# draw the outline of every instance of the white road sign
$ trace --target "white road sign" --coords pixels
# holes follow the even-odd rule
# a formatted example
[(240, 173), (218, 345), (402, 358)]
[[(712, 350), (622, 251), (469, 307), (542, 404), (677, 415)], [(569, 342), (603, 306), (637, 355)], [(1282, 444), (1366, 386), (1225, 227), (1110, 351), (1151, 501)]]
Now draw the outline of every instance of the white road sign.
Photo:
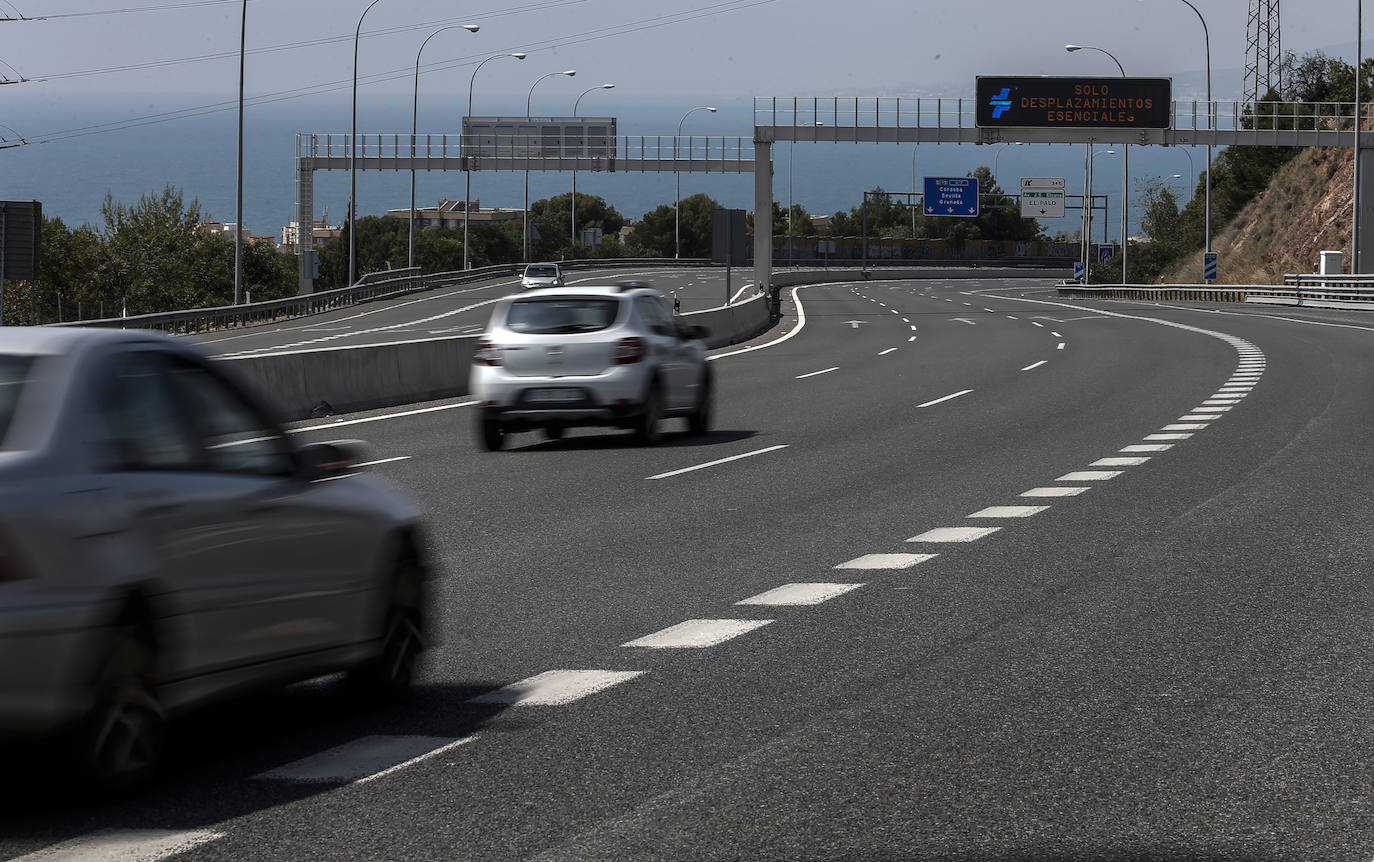
[(1021, 217), (1034, 218), (1063, 218), (1065, 214), (1065, 178), (1021, 178)]

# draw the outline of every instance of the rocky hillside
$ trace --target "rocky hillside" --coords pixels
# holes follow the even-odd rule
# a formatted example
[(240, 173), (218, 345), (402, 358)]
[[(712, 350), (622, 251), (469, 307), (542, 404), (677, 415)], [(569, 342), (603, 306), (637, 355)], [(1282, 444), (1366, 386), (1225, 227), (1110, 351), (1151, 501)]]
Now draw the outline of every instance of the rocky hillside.
[[(1315, 272), (1320, 250), (1345, 250), (1348, 262), (1352, 207), (1353, 150), (1342, 147), (1309, 147), (1282, 168), (1266, 190), (1253, 200), (1227, 228), (1213, 234), (1213, 250), (1219, 252), (1219, 283), (1250, 284), (1281, 283), (1284, 273)], [(1189, 261), (1163, 277), (1165, 283), (1201, 283), (1202, 255), (1200, 251), (1190, 255)]]

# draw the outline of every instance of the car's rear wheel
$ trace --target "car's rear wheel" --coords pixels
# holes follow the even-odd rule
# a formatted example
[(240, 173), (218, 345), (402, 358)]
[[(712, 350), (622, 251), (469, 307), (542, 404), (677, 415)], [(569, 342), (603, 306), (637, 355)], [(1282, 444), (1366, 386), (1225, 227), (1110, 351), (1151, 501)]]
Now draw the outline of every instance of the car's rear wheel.
[(113, 628), (104, 657), (92, 682), (92, 708), (76, 731), (71, 751), (75, 775), (85, 793), (98, 798), (120, 796), (139, 790), (149, 783), (161, 765), (166, 748), (166, 715), (156, 695), (156, 658), (150, 628), (135, 617), (127, 614)]
[(633, 429), (635, 440), (642, 445), (652, 445), (658, 443), (662, 437), (661, 427), (663, 418), (663, 411), (661, 395), (659, 387), (655, 384), (650, 389), (642, 410), (636, 419)]
[(709, 373), (703, 372), (703, 377), (700, 386), (697, 404), (687, 418), (687, 423), (689, 431), (694, 434), (704, 434), (710, 431), (713, 417), (713, 386), (711, 377)]
[(502, 449), (506, 432), (501, 423), (496, 419), (480, 415), (477, 421), (478, 440), (484, 450), (494, 452)]
[(425, 646), (423, 630), (422, 579), (419, 564), (411, 554), (404, 554), (396, 562), (389, 583), (380, 649), (376, 656), (350, 672), (350, 681), (358, 692), (368, 698), (392, 702), (404, 699), (410, 692), (418, 659)]

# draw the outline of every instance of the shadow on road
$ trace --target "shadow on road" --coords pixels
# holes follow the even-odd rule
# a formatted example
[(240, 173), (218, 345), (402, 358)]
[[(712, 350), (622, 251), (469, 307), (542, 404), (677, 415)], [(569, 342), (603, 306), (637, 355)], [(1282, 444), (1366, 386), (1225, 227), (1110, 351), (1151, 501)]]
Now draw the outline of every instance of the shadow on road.
[(660, 442), (646, 447), (636, 443), (632, 434), (617, 431), (569, 436), (557, 441), (544, 439), (538, 431), (508, 439), (507, 452), (533, 452), (562, 450), (601, 451), (625, 449), (680, 448), (695, 448), (713, 446), (747, 440), (758, 436), (761, 432), (750, 430), (733, 430), (723, 429), (701, 434), (692, 434), (688, 432), (669, 432), (664, 434)]

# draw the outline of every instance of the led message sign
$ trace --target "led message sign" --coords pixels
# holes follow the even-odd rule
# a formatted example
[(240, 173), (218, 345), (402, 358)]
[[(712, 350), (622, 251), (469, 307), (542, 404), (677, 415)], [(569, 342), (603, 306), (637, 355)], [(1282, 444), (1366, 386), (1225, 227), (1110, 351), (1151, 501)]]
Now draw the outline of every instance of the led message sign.
[(1166, 129), (1170, 127), (1171, 79), (1115, 77), (1116, 78), (981, 76), (977, 78), (977, 125), (981, 127), (1097, 128), (1133, 128)]

